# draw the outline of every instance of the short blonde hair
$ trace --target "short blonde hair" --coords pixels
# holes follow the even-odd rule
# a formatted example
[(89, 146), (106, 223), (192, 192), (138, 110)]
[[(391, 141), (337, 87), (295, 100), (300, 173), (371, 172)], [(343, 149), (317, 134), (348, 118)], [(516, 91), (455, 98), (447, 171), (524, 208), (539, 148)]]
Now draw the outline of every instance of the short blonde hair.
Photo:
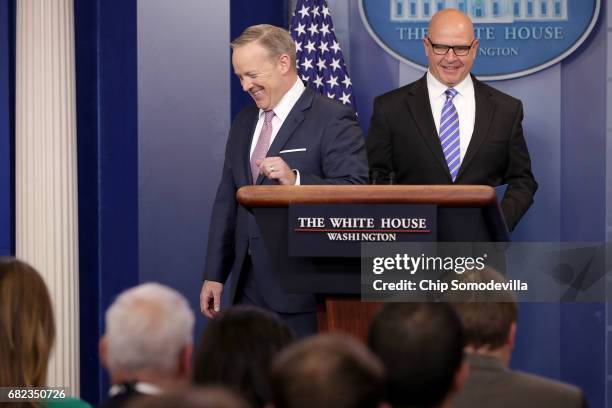
[(270, 58), (276, 58), (283, 54), (287, 54), (290, 58), (292, 68), (296, 71), (296, 48), (295, 43), (288, 31), (272, 25), (266, 24), (261, 24), (248, 27), (243, 33), (230, 44), (231, 48), (235, 49), (253, 42), (257, 42), (265, 48), (269, 53)]

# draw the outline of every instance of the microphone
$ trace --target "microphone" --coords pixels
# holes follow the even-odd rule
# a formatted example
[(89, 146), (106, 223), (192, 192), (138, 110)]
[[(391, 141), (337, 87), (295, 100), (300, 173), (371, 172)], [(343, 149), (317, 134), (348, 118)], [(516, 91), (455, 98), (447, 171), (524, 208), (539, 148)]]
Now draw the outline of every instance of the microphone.
[(375, 170), (371, 173), (370, 178), (371, 184), (374, 185), (378, 184), (378, 178), (379, 172), (376, 170)]

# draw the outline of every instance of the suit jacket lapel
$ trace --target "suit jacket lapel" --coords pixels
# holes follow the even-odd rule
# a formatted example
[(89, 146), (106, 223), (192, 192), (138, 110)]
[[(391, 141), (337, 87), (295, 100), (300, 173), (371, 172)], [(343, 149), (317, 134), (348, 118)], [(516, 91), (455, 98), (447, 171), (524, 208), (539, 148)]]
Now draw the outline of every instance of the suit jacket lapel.
[[(314, 91), (310, 88), (307, 87), (291, 110), (275, 137), (267, 153), (267, 157), (271, 157), (278, 156), (281, 150), (305, 118), (304, 111), (310, 108), (314, 95)], [(260, 184), (264, 181), (264, 176), (260, 174), (257, 180), (256, 184)]]
[(240, 165), (243, 166), (243, 174), (245, 177), (245, 185), (252, 184), (252, 177), (250, 165), (250, 149), (253, 139), (255, 130), (259, 116), (259, 109), (254, 109), (252, 117), (248, 123), (250, 123), (249, 127), (245, 129), (245, 136), (238, 144), (238, 156), (240, 161)]
[(490, 99), (490, 94), (485, 91), (481, 83), (473, 77), (472, 78), (475, 95), (475, 117), (474, 130), (466, 153), (457, 176), (457, 180), (469, 165), (488, 134), (488, 132), (496, 107), (494, 102)]
[(416, 82), (407, 95), (406, 100), (410, 111), (422, 137), (432, 153), (450, 180), (451, 178), (438, 135), (435, 124), (428, 93), (427, 86), (426, 76), (423, 76), (420, 80)]

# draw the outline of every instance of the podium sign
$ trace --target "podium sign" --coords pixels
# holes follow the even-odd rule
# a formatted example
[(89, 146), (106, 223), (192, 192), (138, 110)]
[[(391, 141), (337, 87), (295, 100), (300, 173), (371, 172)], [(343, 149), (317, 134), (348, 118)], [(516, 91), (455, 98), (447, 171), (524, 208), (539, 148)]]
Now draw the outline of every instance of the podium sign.
[[(344, 330), (364, 339), (370, 317), (378, 306), (374, 303), (361, 303), (357, 295), (361, 293), (361, 247), (363, 243), (379, 245), (385, 239), (395, 238), (395, 242), (415, 241), (450, 242), (505, 242), (510, 238), (493, 188), (486, 186), (450, 185), (322, 185), (287, 186), (244, 186), (237, 193), (238, 201), (254, 215), (269, 256), (270, 266), (274, 271), (282, 288), (289, 293), (310, 293), (318, 295), (317, 312), (320, 330)], [(412, 221), (397, 221), (408, 218)], [(370, 234), (392, 234), (396, 235), (374, 235)]]
[(362, 242), (431, 242), (437, 240), (437, 210), (436, 205), (420, 204), (290, 204), (288, 214), (288, 254), (292, 257), (360, 257)]

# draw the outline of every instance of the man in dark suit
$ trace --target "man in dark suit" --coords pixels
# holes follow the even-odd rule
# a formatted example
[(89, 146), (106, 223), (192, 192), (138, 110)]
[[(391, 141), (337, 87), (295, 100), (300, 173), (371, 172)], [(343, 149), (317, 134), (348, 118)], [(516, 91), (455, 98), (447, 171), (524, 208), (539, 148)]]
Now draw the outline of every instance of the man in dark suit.
[[(454, 402), (454, 408), (471, 408), (475, 406), (485, 408), (508, 408), (512, 407), (531, 408), (549, 407), (564, 408), (581, 408), (587, 405), (582, 391), (577, 387), (542, 377), (509, 369), (509, 365), (514, 344), (517, 325), (518, 310), (514, 296), (511, 292), (499, 291), (474, 291), (461, 300), (461, 294), (454, 300), (451, 295), (447, 300), (455, 302), (456, 309), (462, 321), (466, 338), (466, 355), (470, 370), (468, 380)], [(480, 283), (493, 281), (502, 283), (506, 280), (495, 270), (487, 268), (480, 271), (466, 271), (460, 278), (462, 282)]]
[(234, 292), (231, 297), (234, 303), (254, 304), (275, 311), (301, 336), (316, 331), (315, 302), (312, 295), (286, 293), (280, 286), (269, 263), (266, 250), (253, 216), (236, 201), (236, 192), (240, 187), (249, 185), (358, 184), (368, 183), (366, 151), (362, 133), (352, 110), (305, 87), (297, 76), (295, 44), (287, 31), (270, 25), (257, 25), (249, 28), (238, 38), (232, 42), (232, 64), (245, 92), (250, 94), (256, 104), (246, 108), (237, 115), (230, 130), (221, 180), (217, 192), (211, 218), (203, 285), (200, 298), (202, 313), (211, 318), (220, 310), (221, 295), (227, 278), (232, 272)]
[(508, 184), (501, 206), (509, 229), (512, 231), (532, 203), (537, 186), (531, 171), (531, 163), (522, 128), (523, 109), (520, 101), (496, 90), (471, 76), (470, 71), (477, 53), (478, 40), (474, 38), (473, 26), (469, 17), (455, 9), (445, 9), (432, 16), (427, 35), (423, 42), (429, 65), (427, 74), (417, 81), (376, 98), (367, 141), (371, 178), (379, 183), (392, 182), (400, 184), (482, 184), (494, 186)]

